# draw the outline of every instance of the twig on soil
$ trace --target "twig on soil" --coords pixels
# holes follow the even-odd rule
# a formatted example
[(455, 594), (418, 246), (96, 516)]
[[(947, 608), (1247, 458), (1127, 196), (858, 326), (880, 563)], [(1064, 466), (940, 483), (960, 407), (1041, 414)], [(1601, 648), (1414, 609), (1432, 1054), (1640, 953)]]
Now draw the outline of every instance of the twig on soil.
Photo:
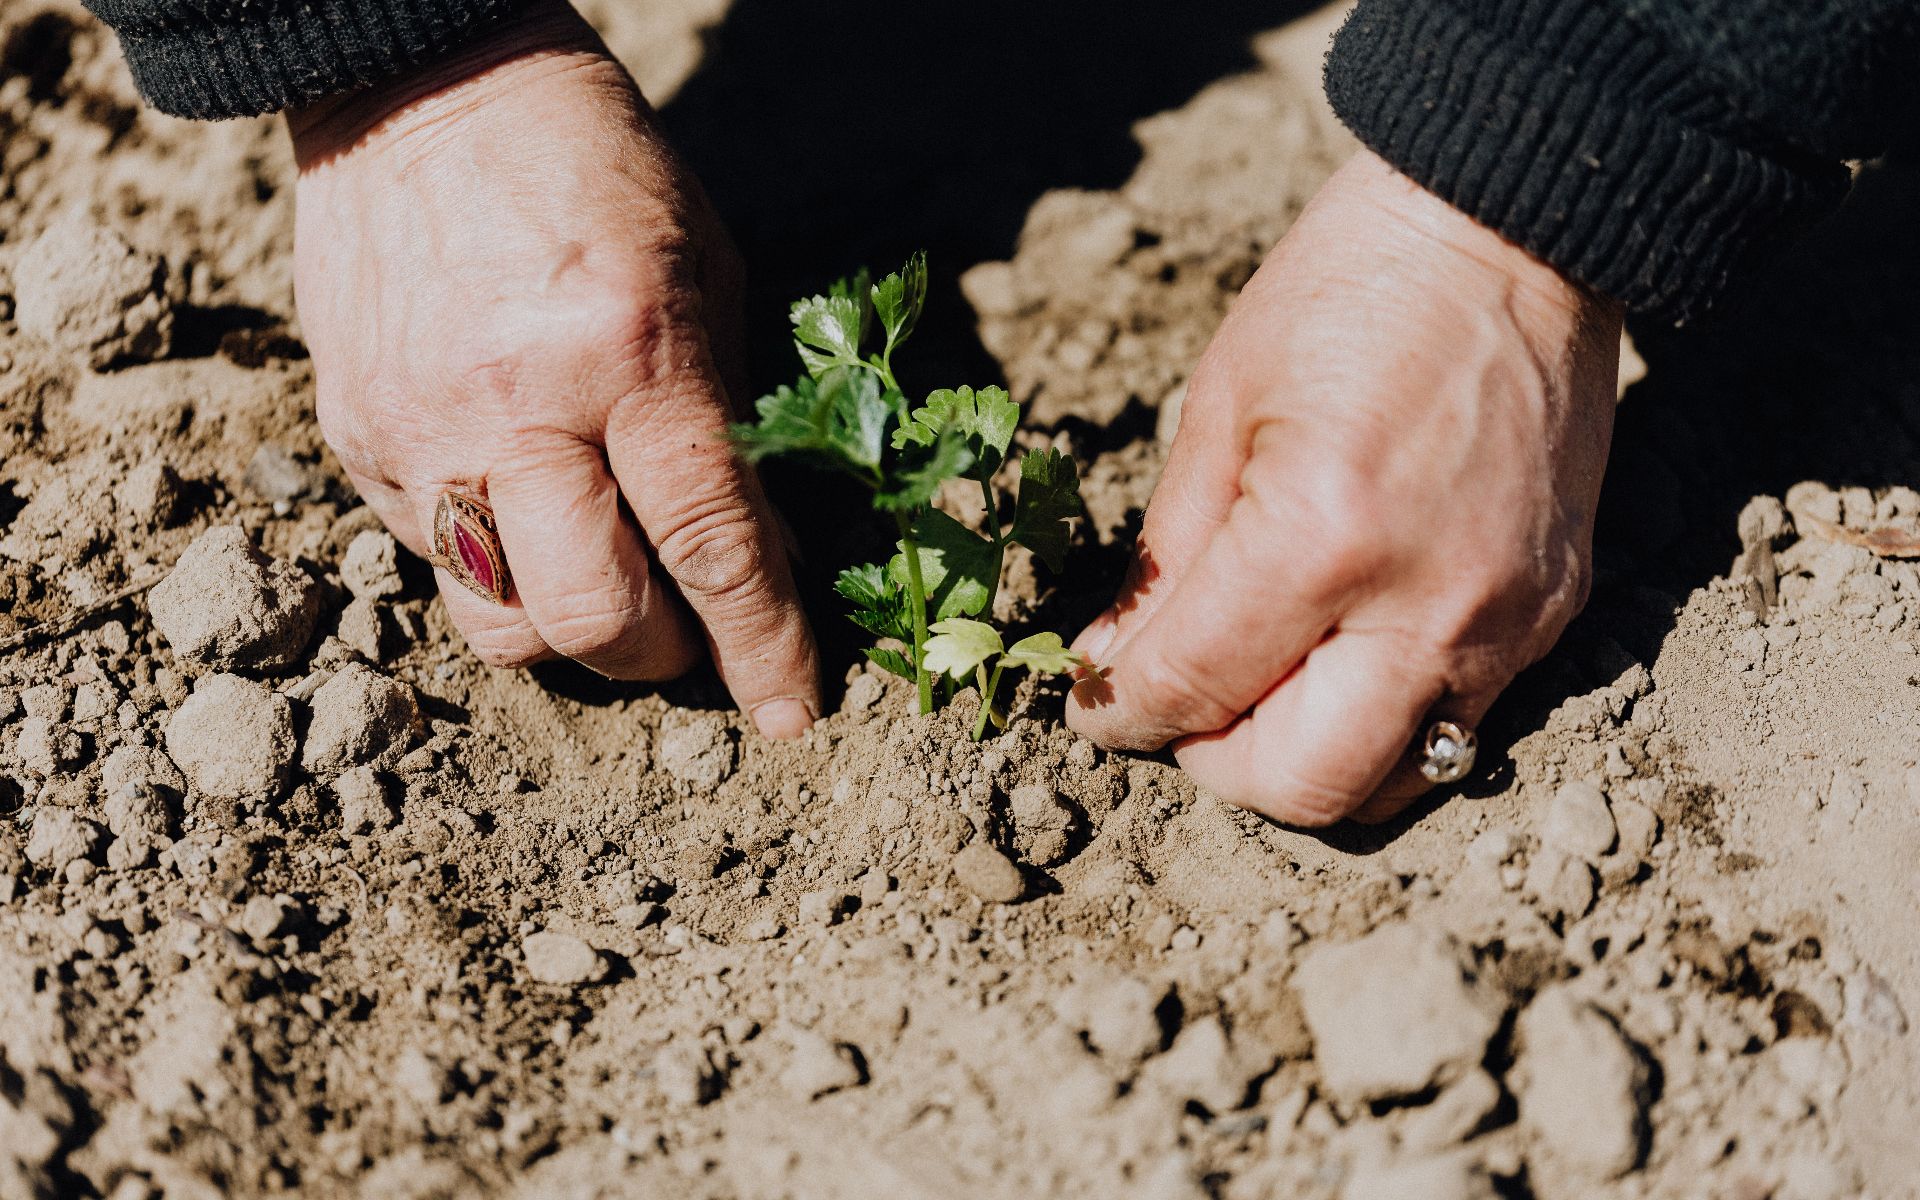
[(1794, 520), (1803, 530), (1823, 539), (1858, 546), (1880, 557), (1898, 559), (1920, 558), (1920, 532), (1891, 526), (1881, 526), (1863, 531), (1852, 530), (1809, 515), (1797, 514)]
[(60, 617), (18, 632), (0, 641), (0, 653), (9, 653), (43, 641), (58, 638), (85, 624), (90, 620), (153, 587), (166, 577), (164, 571), (139, 582), (125, 586), (101, 600)]

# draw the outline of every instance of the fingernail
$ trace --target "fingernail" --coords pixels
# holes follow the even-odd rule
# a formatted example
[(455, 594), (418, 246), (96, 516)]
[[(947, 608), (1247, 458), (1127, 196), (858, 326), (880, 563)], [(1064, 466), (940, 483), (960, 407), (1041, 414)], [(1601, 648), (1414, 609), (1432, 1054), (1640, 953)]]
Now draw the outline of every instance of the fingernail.
[(803, 736), (817, 719), (810, 706), (797, 697), (781, 696), (764, 701), (754, 706), (749, 712), (759, 732), (770, 740), (789, 740)]
[(1079, 634), (1072, 646), (1097, 664), (1114, 639), (1118, 623), (1110, 611), (1104, 613)]

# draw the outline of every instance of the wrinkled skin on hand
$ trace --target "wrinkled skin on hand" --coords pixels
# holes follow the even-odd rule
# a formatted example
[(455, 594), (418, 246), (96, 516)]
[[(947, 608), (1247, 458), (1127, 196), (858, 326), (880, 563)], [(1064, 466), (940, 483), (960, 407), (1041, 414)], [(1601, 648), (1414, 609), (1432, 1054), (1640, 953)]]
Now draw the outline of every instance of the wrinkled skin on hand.
[(1329, 181), (1245, 288), (1193, 375), (1166, 470), (1148, 509), (1135, 561), (1118, 599), (1077, 641), (1103, 668), (1074, 686), (1067, 719), (1076, 730), (1108, 746), (1148, 750), (1168, 745), (1197, 782), (1229, 800), (1293, 824), (1325, 825), (1346, 817), (1385, 820), (1426, 789), (1410, 747), (1436, 716), (1474, 725), (1517, 672), (1545, 653), (1587, 598), (1594, 517), (1613, 421), (1620, 311), (1362, 152)]
[(738, 260), (699, 191), (665, 144), (634, 82), (565, 6), (539, 6), (527, 17), (422, 76), (290, 116), (297, 158), (296, 293), (317, 372), (319, 425), (362, 495), (406, 546), (425, 555), (437, 497), (449, 486), (484, 493), (493, 506), (516, 590), (511, 604), (498, 608), (439, 573), (449, 614), (486, 662), (512, 667), (563, 654), (615, 678), (662, 679), (680, 674), (708, 650), (735, 697), (769, 736), (798, 736), (819, 712), (816, 649), (795, 595), (778, 527), (751, 471), (732, 454), (725, 428), (733, 413), (722, 372), (737, 361)]

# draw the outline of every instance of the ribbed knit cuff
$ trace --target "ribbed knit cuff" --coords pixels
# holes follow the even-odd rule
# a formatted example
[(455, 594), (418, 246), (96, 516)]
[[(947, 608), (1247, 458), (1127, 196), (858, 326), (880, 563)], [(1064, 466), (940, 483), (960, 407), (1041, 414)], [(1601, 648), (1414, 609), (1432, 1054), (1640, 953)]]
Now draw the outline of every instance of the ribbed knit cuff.
[(278, 111), (353, 90), (428, 63), (519, 10), (525, 0), (85, 0), (90, 9), (117, 32), (138, 89), (156, 109), (178, 116), (199, 119), (232, 118)]
[(1699, 315), (1772, 249), (1798, 235), (1843, 199), (1849, 179), (1840, 163), (1786, 162), (1737, 144), (1726, 133), (1735, 123), (1712, 111), (1716, 98), (1613, 5), (1584, 0), (1361, 0), (1333, 44), (1326, 66), (1327, 95), (1337, 114), (1367, 146), (1441, 198), (1580, 281), (1638, 311), (1678, 323)]

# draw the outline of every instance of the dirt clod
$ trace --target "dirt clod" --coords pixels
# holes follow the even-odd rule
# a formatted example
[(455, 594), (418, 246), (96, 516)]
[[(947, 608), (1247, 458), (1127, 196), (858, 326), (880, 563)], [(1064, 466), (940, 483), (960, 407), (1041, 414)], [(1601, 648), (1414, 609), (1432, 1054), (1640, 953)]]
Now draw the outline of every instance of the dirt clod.
[(265, 556), (239, 526), (214, 526), (194, 540), (169, 573), (150, 593), (150, 610), (156, 627), (180, 656), (217, 670), (281, 668), (293, 664), (312, 635), (321, 605), (320, 585), (297, 566)]
[(359, 766), (391, 767), (406, 752), (422, 721), (413, 691), (405, 684), (356, 663), (349, 663), (334, 673), (310, 698), (311, 716), (301, 750), (301, 766), (310, 773), (323, 778)]
[(528, 935), (520, 945), (528, 973), (536, 982), (558, 986), (575, 986), (597, 981), (605, 977), (608, 967), (601, 955), (583, 940), (572, 935), (553, 931), (542, 931)]
[(292, 710), (287, 700), (263, 684), (231, 674), (216, 674), (199, 679), (189, 699), (175, 712), (167, 726), (167, 752), (195, 790), (208, 796), (231, 799), (272, 794), (279, 788), (294, 757), (295, 743)]
[(1538, 994), (1518, 1018), (1518, 1031), (1524, 1048), (1520, 1064), (1525, 1080), (1518, 1092), (1521, 1119), (1564, 1161), (1602, 1177), (1611, 1178), (1631, 1170), (1640, 1160), (1645, 1144), (1645, 1072), (1639, 1056), (1608, 1015), (1561, 984)]
[(147, 361), (163, 356), (170, 348), (174, 319), (169, 270), (162, 258), (135, 249), (127, 240), (83, 211), (69, 212), (29, 244), (13, 267), (15, 318), (22, 332), (48, 343), (96, 371), (122, 361)]
[(25, 848), (26, 857), (36, 865), (55, 872), (64, 872), (74, 862), (90, 858), (102, 842), (102, 831), (96, 823), (66, 808), (43, 808), (36, 814)]

